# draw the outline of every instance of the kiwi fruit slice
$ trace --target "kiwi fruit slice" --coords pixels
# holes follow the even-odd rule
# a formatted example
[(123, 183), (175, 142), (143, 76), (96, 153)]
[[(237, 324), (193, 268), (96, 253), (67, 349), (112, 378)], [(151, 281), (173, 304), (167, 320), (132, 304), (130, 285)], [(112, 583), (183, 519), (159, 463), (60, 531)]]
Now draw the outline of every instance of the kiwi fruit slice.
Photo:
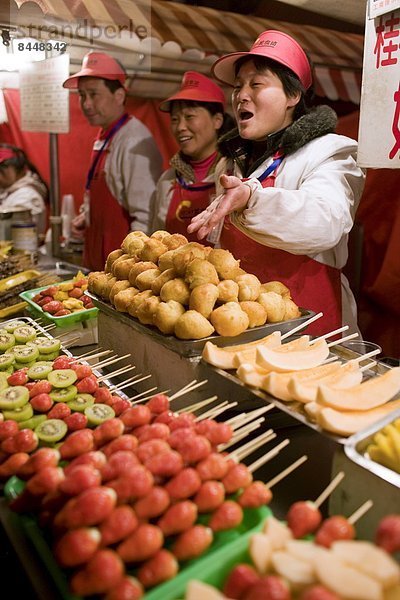
[(0, 371), (6, 370), (8, 367), (12, 366), (15, 361), (15, 358), (13, 354), (2, 354), (4, 355), (0, 355)]
[(37, 337), (37, 333), (36, 329), (32, 326), (28, 325), (23, 325), (25, 326), (18, 327), (14, 329), (13, 334), (17, 343), (20, 344), (25, 344), (29, 341), (33, 340)]
[(43, 361), (36, 361), (32, 366), (28, 368), (27, 375), (30, 379), (38, 380), (42, 379), (46, 379), (48, 375), (53, 369), (51, 362)]
[(5, 389), (0, 392), (0, 409), (5, 410), (14, 410), (20, 408), (26, 404), (29, 400), (29, 390), (24, 386), (12, 386)]
[(71, 369), (55, 369), (48, 375), (48, 379), (52, 385), (56, 388), (63, 388), (68, 387), (75, 383), (77, 379), (77, 375), (75, 371)]
[(9, 373), (4, 371), (0, 371), (0, 391), (1, 391), (9, 387), (9, 385), (7, 379), (9, 375)]
[(13, 320), (3, 324), (2, 327), (6, 331), (12, 334), (14, 330), (20, 327), (26, 326), (26, 322), (25, 322), (21, 320)]
[(19, 421), (18, 424), (19, 429), (34, 429), (43, 422), (47, 420), (47, 416), (43, 414), (37, 414), (32, 416), (32, 417), (28, 419), (23, 421)]
[(23, 363), (16, 361), (13, 366), (13, 370), (27, 369), (31, 367), (35, 364), (36, 364), (36, 360), (25, 363)]
[(111, 418), (115, 417), (115, 411), (109, 406), (105, 404), (101, 403), (96, 403), (91, 406), (87, 407), (84, 412), (88, 419), (88, 426), (96, 426)]
[(14, 356), (16, 361), (20, 363), (28, 363), (36, 360), (39, 354), (37, 347), (25, 345), (17, 345), (13, 347), (12, 352)]
[(51, 354), (60, 350), (61, 344), (61, 340), (54, 338), (48, 338), (44, 336), (39, 336), (34, 340), (28, 343), (30, 345), (32, 344), (38, 347), (39, 353), (44, 354)]
[(74, 399), (68, 402), (68, 406), (70, 407), (72, 411), (84, 412), (86, 408), (91, 406), (95, 403), (95, 399), (93, 395), (85, 393), (75, 395), (77, 396)]
[(56, 351), (51, 353), (43, 354), (39, 352), (38, 360), (41, 361), (52, 361), (56, 359), (59, 355), (60, 354), (59, 351)]
[(29, 402), (23, 406), (19, 408), (12, 410), (2, 410), (5, 421), (10, 419), (18, 422), (25, 421), (29, 419), (33, 416), (34, 412), (32, 407)]
[(14, 335), (4, 330), (0, 330), (0, 351), (3, 352), (15, 346), (16, 341)]
[[(67, 387), (63, 388), (56, 389), (51, 391), (49, 395), (54, 402), (69, 402), (75, 399), (77, 395), (78, 391), (76, 386), (72, 385)], [(49, 381), (49, 376), (48, 379)]]
[(68, 431), (68, 427), (64, 421), (60, 419), (47, 419), (39, 424), (34, 430), (40, 440), (44, 442), (50, 442), (54, 443), (62, 439)]

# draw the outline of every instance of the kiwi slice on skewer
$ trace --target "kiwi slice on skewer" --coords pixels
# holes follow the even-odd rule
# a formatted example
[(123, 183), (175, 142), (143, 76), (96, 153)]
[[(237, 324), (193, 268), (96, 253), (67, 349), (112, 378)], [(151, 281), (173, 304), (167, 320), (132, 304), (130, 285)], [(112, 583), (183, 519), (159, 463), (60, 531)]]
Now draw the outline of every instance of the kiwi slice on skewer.
[(17, 343), (20, 344), (25, 344), (29, 341), (33, 340), (37, 337), (37, 333), (36, 329), (32, 326), (28, 325), (23, 325), (25, 326), (18, 327), (14, 329), (13, 334)]
[(42, 379), (46, 379), (48, 375), (53, 369), (52, 363), (47, 361), (37, 361), (27, 370), (27, 376), (31, 379), (38, 380)]
[(62, 439), (68, 431), (68, 427), (64, 421), (60, 419), (46, 419), (35, 428), (35, 432), (41, 441), (49, 443), (49, 442), (53, 443), (58, 441)]
[(12, 352), (14, 356), (16, 361), (20, 363), (28, 363), (36, 360), (39, 354), (37, 347), (25, 345), (17, 345), (13, 347)]
[(85, 393), (80, 393), (72, 400), (68, 402), (68, 406), (70, 407), (72, 411), (83, 412), (85, 411), (85, 409), (91, 406), (95, 403), (95, 399), (93, 395)]
[[(72, 385), (67, 387), (63, 388), (56, 389), (51, 391), (49, 395), (54, 402), (69, 402), (75, 399), (77, 395), (78, 391), (76, 386)], [(48, 379), (49, 381), (49, 376)]]
[(9, 387), (9, 385), (7, 379), (9, 375), (9, 373), (8, 372), (3, 370), (4, 371), (0, 371), (0, 391), (4, 390)]
[(44, 336), (40, 336), (27, 344), (31, 345), (35, 345), (38, 349), (40, 354), (51, 354), (60, 350), (61, 345), (61, 341), (56, 338), (48, 338)]
[(19, 408), (12, 410), (3, 410), (3, 415), (5, 420), (13, 420), (18, 422), (28, 420), (33, 416), (34, 412), (32, 407), (29, 402), (23, 406)]
[(14, 410), (20, 408), (26, 404), (29, 400), (29, 390), (24, 386), (13, 386), (5, 389), (0, 392), (0, 409), (5, 410)]
[(2, 354), (4, 355), (0, 355), (0, 371), (3, 371), (7, 369), (14, 364), (15, 360), (15, 358), (13, 354)]
[(10, 333), (13, 333), (15, 329), (26, 326), (26, 322), (21, 320), (12, 320), (2, 325), (2, 329), (6, 329), (5, 330)]
[(109, 406), (105, 404), (100, 403), (96, 403), (91, 406), (87, 407), (84, 412), (88, 419), (88, 426), (96, 426), (111, 418), (115, 417), (115, 411)]
[(19, 429), (30, 429), (34, 430), (39, 425), (43, 422), (47, 420), (47, 416), (43, 414), (37, 414), (32, 416), (32, 417), (28, 419), (23, 421), (19, 421), (18, 424)]
[(0, 351), (3, 352), (15, 346), (16, 341), (14, 335), (4, 330), (0, 330)]
[(38, 360), (41, 361), (52, 361), (56, 359), (60, 354), (59, 350), (54, 352), (45, 354), (43, 354), (39, 352)]
[(62, 388), (70, 386), (77, 380), (77, 375), (75, 371), (71, 369), (55, 369), (48, 375), (48, 379), (52, 385), (56, 388)]

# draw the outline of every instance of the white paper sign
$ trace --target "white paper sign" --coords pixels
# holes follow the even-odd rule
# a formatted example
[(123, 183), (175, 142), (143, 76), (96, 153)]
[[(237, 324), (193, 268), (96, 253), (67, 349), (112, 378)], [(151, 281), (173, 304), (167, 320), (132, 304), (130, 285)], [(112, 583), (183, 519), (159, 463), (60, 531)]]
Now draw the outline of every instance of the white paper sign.
[(400, 9), (366, 22), (362, 89), (360, 111), (358, 164), (363, 167), (386, 168), (400, 168)]
[(400, 0), (369, 0), (368, 5), (368, 18), (372, 19), (383, 14), (393, 11), (400, 8)]
[(57, 133), (67, 133), (69, 129), (69, 91), (63, 88), (62, 84), (69, 75), (69, 55), (63, 54), (59, 56), (41, 61), (31, 62), (24, 64), (20, 71), (21, 124), (21, 129), (27, 131)]

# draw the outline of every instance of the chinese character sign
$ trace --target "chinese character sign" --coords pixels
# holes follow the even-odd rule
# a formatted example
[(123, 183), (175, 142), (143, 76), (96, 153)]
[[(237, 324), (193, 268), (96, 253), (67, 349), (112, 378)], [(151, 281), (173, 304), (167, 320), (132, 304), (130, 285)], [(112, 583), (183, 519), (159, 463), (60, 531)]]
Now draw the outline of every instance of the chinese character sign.
[(363, 167), (388, 168), (400, 168), (400, 10), (395, 10), (372, 19), (367, 19), (366, 26), (361, 104), (360, 111), (359, 141), (358, 162)]

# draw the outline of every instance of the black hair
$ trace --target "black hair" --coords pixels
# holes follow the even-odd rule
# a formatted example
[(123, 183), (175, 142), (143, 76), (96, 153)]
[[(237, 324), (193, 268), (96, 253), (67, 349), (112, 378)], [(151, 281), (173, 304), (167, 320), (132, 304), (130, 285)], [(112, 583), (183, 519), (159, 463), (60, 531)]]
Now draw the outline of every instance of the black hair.
[(200, 107), (204, 108), (213, 116), (219, 113), (223, 115), (223, 122), (218, 132), (218, 136), (222, 136), (233, 128), (235, 123), (233, 117), (229, 113), (225, 112), (222, 104), (218, 102), (206, 102), (190, 100), (172, 100), (171, 103), (171, 110), (172, 108), (172, 103), (178, 103), (184, 107), (190, 108), (193, 107)]
[(123, 86), (119, 80), (117, 80), (103, 79), (104, 83), (111, 93), (115, 93), (118, 89), (122, 89), (121, 88), (125, 90), (124, 86)]
[(30, 161), (22, 149), (7, 143), (0, 143), (0, 148), (3, 148), (11, 150), (15, 156), (12, 157), (5, 160), (0, 163), (0, 170), (4, 169), (11, 166), (15, 169), (18, 176), (23, 176), (24, 172), (28, 169), (32, 172), (36, 174), (47, 190), (46, 201), (48, 200), (49, 191), (48, 186), (41, 176), (39, 172), (35, 166)]
[[(235, 66), (235, 77), (243, 65), (249, 61), (253, 62), (257, 72), (262, 73), (267, 69), (275, 73), (282, 83), (284, 91), (287, 97), (292, 97), (300, 93), (301, 97), (294, 110), (293, 117), (294, 121), (309, 112), (311, 103), (314, 93), (313, 87), (306, 90), (298, 77), (291, 69), (272, 59), (263, 56), (245, 55), (236, 61)], [(311, 69), (311, 63), (309, 58), (307, 57), (310, 63)]]

